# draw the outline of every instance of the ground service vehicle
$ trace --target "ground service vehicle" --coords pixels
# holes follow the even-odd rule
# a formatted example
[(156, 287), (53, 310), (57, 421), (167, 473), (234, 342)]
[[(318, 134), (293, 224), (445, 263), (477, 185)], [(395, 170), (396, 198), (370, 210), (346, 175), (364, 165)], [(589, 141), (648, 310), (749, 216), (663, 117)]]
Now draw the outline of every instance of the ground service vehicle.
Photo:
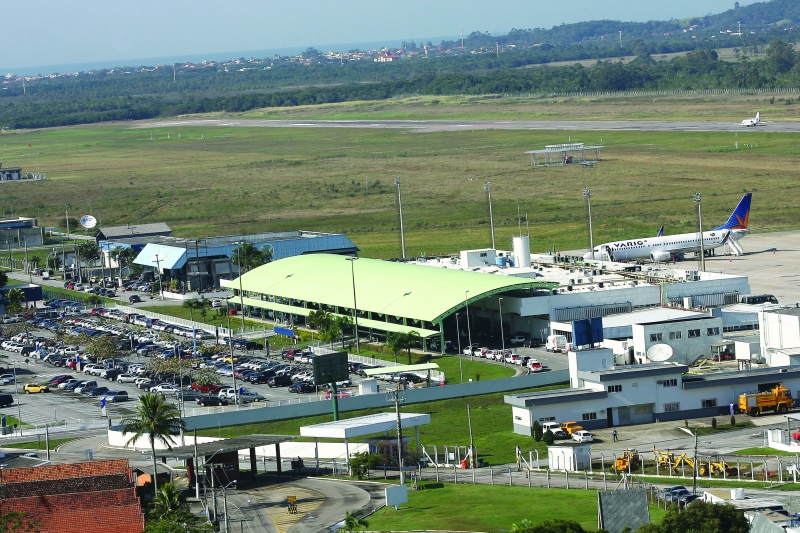
[(556, 439), (564, 438), (568, 438), (570, 436), (563, 429), (562, 431), (560, 424), (556, 422), (545, 422), (541, 424), (543, 433), (549, 430), (553, 434)]
[(583, 430), (584, 428), (574, 421), (565, 422), (560, 425), (561, 429), (568, 434), (571, 435), (577, 431)]
[(567, 341), (566, 336), (562, 335), (548, 335), (546, 343), (546, 351), (551, 352), (557, 352), (566, 353), (569, 349), (569, 345)]
[(764, 392), (752, 392), (739, 395), (739, 410), (751, 416), (757, 416), (765, 411), (774, 411), (778, 413), (786, 413), (790, 409), (794, 408), (794, 401), (790, 391), (781, 384), (770, 391)]
[(614, 470), (618, 472), (633, 471), (640, 465), (640, 457), (638, 453), (635, 449), (625, 449), (619, 457), (617, 457), (614, 466)]

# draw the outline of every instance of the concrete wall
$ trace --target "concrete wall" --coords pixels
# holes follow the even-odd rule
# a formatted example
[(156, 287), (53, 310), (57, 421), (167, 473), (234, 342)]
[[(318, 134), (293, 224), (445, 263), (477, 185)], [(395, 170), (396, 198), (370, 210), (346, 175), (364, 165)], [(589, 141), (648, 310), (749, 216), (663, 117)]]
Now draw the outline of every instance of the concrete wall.
[(795, 364), (790, 358), (774, 353), (778, 350), (795, 349), (800, 348), (800, 317), (793, 314), (785, 314), (778, 312), (768, 312), (760, 311), (759, 316), (759, 326), (761, 338), (761, 354), (769, 366), (779, 366), (789, 364)]
[[(523, 389), (569, 382), (569, 371), (565, 369), (502, 379), (409, 390), (405, 392), (405, 405), (432, 401)], [(203, 415), (186, 418), (187, 430), (212, 428), (289, 419), (332, 413), (331, 402), (306, 403)], [(343, 412), (373, 408), (389, 408), (385, 394), (376, 394), (339, 399), (339, 410)]]

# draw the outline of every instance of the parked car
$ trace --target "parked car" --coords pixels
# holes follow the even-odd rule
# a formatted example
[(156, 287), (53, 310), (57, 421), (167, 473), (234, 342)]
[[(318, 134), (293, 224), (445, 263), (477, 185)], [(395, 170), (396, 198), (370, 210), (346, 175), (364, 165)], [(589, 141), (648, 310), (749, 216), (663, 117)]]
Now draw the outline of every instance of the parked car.
[(88, 396), (94, 397), (98, 397), (102, 396), (108, 392), (110, 390), (106, 387), (96, 387), (90, 390), (89, 390), (84, 393)]
[(114, 403), (127, 401), (129, 398), (127, 391), (121, 390), (116, 391), (109, 391), (103, 394), (102, 398), (104, 398), (109, 402)]
[(573, 440), (580, 443), (589, 442), (593, 442), (593, 435), (589, 432), (585, 430), (574, 431), (571, 435), (572, 439)]
[(562, 430), (571, 435), (577, 431), (583, 430), (584, 428), (574, 421), (569, 422), (561, 423), (560, 427)]
[(510, 342), (512, 344), (523, 344), (526, 342), (526, 338), (524, 336), (518, 335), (517, 336), (511, 337)]
[(545, 422), (541, 424), (543, 433), (549, 430), (553, 434), (556, 439), (562, 439), (569, 438), (569, 434), (563, 430), (558, 422)]
[(209, 384), (199, 385), (196, 383), (192, 383), (191, 388), (192, 389), (199, 392), (209, 394), (216, 394), (221, 389), (220, 385), (213, 384)]
[(678, 489), (673, 491), (667, 495), (667, 500), (671, 502), (679, 502), (683, 498), (689, 497), (694, 495), (687, 489)]
[(0, 384), (4, 385), (9, 384), (14, 384), (16, 380), (14, 374), (4, 374), (0, 375)]
[(149, 392), (157, 393), (165, 395), (170, 394), (176, 394), (180, 392), (180, 388), (174, 385), (168, 384), (164, 384), (162, 383), (151, 388)]
[(658, 498), (663, 500), (664, 499), (670, 500), (671, 496), (674, 492), (684, 491), (688, 492), (685, 486), (681, 485), (675, 485), (671, 486), (664, 487), (661, 491), (658, 492)]
[(135, 381), (140, 378), (137, 378), (137, 377), (130, 374), (125, 373), (121, 373), (123, 374), (119, 374), (116, 378), (117, 383), (135, 383)]
[(4, 407), (13, 405), (14, 401), (14, 397), (9, 394), (0, 394), (0, 407)]
[(293, 382), (290, 376), (286, 375), (277, 375), (270, 378), (267, 382), (267, 384), (270, 388), (288, 386), (292, 386)]
[(129, 303), (141, 303), (142, 301), (141, 297), (137, 295), (132, 295), (127, 299), (129, 299)]
[(300, 381), (293, 384), (288, 388), (288, 392), (293, 393), (310, 393), (316, 391), (316, 386), (308, 382)]
[(199, 405), (203, 407), (210, 406), (223, 406), (228, 405), (227, 399), (216, 396), (199, 396), (196, 401)]

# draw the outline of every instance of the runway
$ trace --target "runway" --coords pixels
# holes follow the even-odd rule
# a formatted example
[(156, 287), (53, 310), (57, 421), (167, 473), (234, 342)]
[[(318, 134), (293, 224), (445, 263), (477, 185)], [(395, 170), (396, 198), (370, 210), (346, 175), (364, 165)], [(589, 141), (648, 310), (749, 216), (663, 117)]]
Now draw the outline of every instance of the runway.
[(800, 122), (763, 122), (757, 127), (745, 128), (738, 123), (716, 122), (616, 120), (612, 121), (590, 120), (575, 121), (561, 120), (545, 121), (429, 120), (420, 121), (402, 120), (373, 121), (369, 120), (282, 120), (260, 119), (183, 119), (147, 122), (137, 124), (132, 128), (168, 128), (182, 126), (205, 127), (262, 127), (285, 128), (348, 128), (371, 129), (396, 129), (411, 133), (424, 133), (493, 130), (627, 131), (727, 132), (753, 132), (800, 133)]

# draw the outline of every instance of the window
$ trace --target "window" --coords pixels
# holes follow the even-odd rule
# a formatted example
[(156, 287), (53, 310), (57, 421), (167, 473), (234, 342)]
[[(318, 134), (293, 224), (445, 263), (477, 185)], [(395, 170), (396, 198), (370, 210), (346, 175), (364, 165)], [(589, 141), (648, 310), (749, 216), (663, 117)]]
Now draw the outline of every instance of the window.
[(712, 408), (717, 407), (717, 399), (708, 399), (706, 400), (701, 400), (702, 409), (703, 408)]
[(638, 405), (634, 406), (634, 415), (638, 416), (643, 415), (651, 414), (652, 412), (653, 405), (651, 404), (648, 404), (644, 405)]
[(671, 379), (666, 379), (662, 381), (662, 385), (665, 387), (672, 387), (677, 386), (677, 380), (678, 379), (675, 378)]
[(668, 403), (664, 404), (664, 412), (673, 412), (678, 411), (680, 410), (680, 406), (679, 402), (675, 402), (673, 403)]
[(596, 412), (592, 412), (590, 413), (586, 413), (582, 414), (582, 420), (586, 421), (589, 420), (596, 420), (597, 416)]
[(662, 333), (656, 333), (658, 334), (651, 333), (650, 336), (650, 342), (657, 342), (662, 340)]
[(622, 385), (609, 385), (607, 391), (610, 392), (621, 392), (622, 390)]
[(713, 327), (711, 328), (707, 328), (707, 336), (718, 336), (719, 334), (719, 327)]
[(700, 335), (700, 331), (699, 329), (696, 329), (692, 330), (688, 330), (688, 338), (696, 338), (702, 336)]
[(554, 421), (557, 419), (554, 417), (542, 417), (538, 419), (540, 420), (538, 421), (543, 422)]
[(682, 338), (682, 332), (678, 331), (676, 332), (670, 332), (669, 335), (669, 339), (672, 340), (677, 340)]

